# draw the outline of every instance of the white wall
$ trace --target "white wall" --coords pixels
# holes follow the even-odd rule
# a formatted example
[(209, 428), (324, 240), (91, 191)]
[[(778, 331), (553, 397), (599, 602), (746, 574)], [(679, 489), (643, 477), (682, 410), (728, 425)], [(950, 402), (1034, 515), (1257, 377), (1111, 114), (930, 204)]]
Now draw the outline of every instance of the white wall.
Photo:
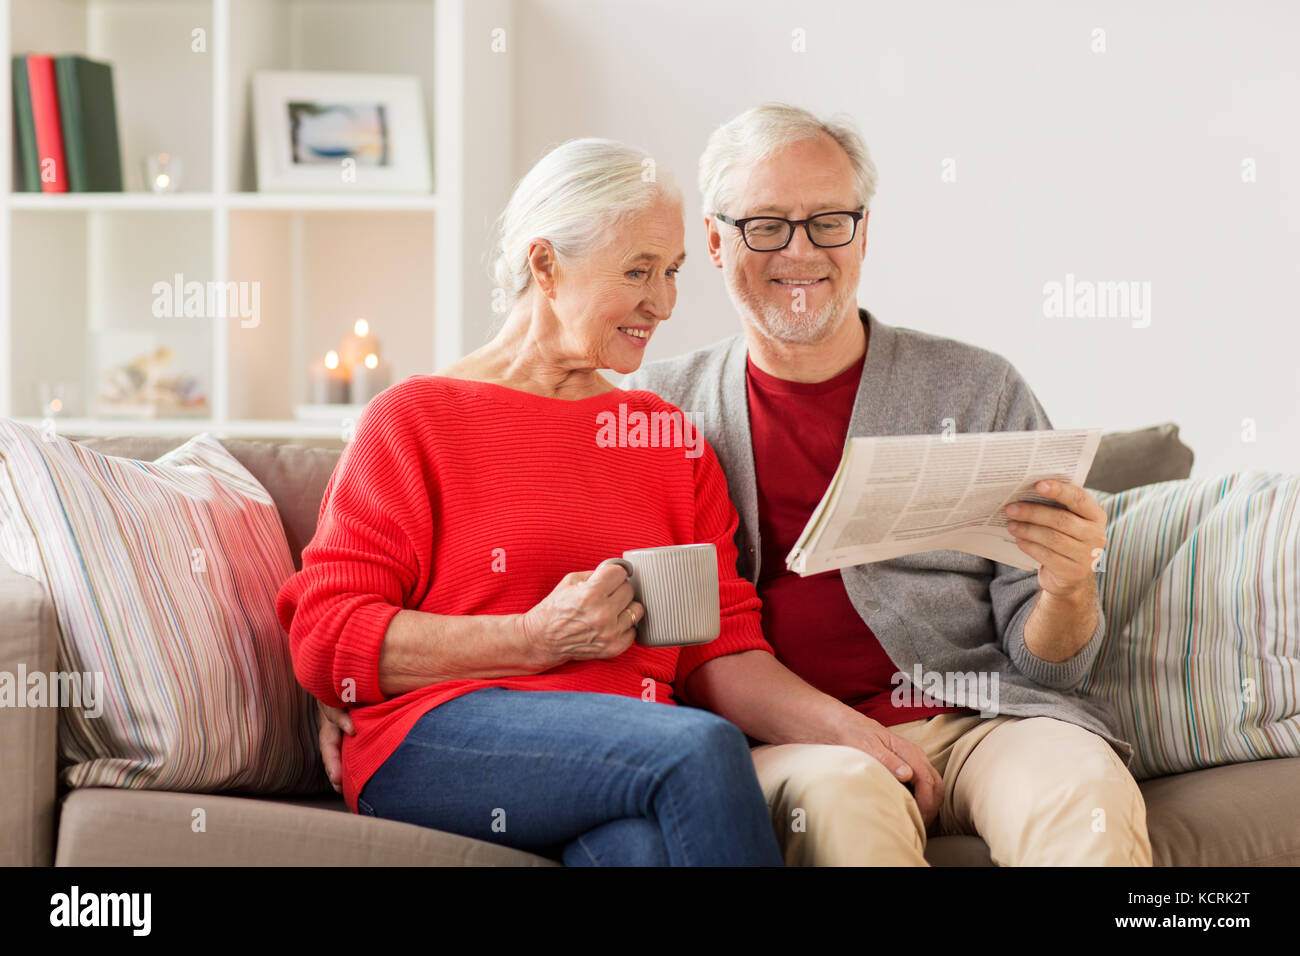
[[(510, 44), (515, 80), (514, 175), (521, 175), (548, 147), (573, 136), (609, 136), (644, 147), (677, 176), (688, 196), (688, 261), (676, 312), (649, 348), (651, 360), (707, 344), (738, 330), (738, 320), (703, 247), (695, 173), (699, 153), (711, 129), (750, 105), (774, 98), (822, 112), (847, 111), (858, 121), (880, 170), (859, 300), (885, 321), (979, 344), (1007, 356), (1027, 378), (1057, 427), (1135, 428), (1172, 420), (1196, 454), (1195, 476), (1253, 468), (1300, 472), (1300, 310), (1296, 303), (1300, 239), (1300, 133), (1295, 112), (1300, 99), (1300, 7), (1284, 0), (1075, 3), (1004, 2), (781, 2), (774, 0), (518, 0)], [(1078, 280), (1151, 282), (1151, 319), (1045, 319), (1044, 283), (1064, 280), (1069, 272)], [(956, 160), (956, 183), (940, 180), (944, 158)], [(1242, 162), (1254, 159), (1258, 181), (1242, 183)], [(806, 31), (806, 53), (791, 50), (794, 30)], [(1095, 28), (1104, 30), (1105, 52), (1091, 52)], [(1243, 419), (1254, 420), (1257, 438), (1243, 441)]]

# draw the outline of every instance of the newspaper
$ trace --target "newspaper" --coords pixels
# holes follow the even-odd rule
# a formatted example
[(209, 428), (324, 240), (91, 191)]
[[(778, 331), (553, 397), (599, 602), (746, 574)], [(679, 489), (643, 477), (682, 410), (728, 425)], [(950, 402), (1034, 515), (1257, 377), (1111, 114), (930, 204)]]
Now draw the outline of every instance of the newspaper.
[(1026, 570), (1037, 570), (1042, 564), (1023, 552), (1007, 529), (1006, 505), (1018, 501), (1064, 507), (1034, 491), (1037, 481), (1051, 479), (1083, 486), (1098, 447), (1102, 429), (1085, 429), (851, 438), (828, 489), (786, 560), (787, 568), (803, 576), (930, 550), (951, 549), (976, 555)]

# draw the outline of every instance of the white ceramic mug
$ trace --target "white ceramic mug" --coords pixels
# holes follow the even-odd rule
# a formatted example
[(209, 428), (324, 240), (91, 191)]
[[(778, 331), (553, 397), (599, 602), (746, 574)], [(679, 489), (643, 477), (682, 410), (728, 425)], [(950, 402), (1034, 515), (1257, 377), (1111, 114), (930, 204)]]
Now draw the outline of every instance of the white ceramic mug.
[(637, 644), (650, 647), (682, 646), (708, 643), (720, 635), (720, 609), (716, 547), (711, 543), (692, 544), (628, 550), (619, 558), (608, 558), (597, 565), (618, 564), (629, 574), (635, 598), (645, 609), (644, 616), (636, 623)]

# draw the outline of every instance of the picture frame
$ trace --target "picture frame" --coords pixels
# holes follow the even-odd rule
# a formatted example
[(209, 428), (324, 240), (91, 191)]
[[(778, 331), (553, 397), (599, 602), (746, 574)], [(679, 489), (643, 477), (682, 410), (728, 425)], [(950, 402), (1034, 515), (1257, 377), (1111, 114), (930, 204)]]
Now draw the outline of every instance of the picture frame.
[(431, 190), (430, 155), (420, 81), (415, 75), (289, 71), (259, 71), (253, 75), (252, 87), (258, 192), (399, 192), (427, 195)]

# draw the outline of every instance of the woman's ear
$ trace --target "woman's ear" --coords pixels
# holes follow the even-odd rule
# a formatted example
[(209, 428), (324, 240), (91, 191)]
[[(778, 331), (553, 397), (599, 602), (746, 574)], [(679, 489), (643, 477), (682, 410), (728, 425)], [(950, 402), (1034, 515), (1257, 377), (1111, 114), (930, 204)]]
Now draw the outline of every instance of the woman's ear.
[(557, 279), (558, 265), (553, 248), (547, 239), (534, 239), (529, 245), (528, 258), (532, 277), (542, 294), (548, 299), (554, 298)]

